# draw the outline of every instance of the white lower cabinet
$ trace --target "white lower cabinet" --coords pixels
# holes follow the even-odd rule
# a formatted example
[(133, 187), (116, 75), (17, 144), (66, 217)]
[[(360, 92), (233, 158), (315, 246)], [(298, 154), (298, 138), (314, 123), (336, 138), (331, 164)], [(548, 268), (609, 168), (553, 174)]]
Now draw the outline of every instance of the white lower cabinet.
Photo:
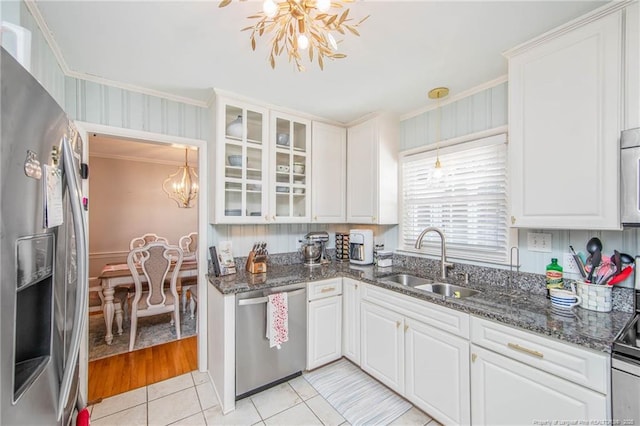
[(407, 318), (404, 325), (405, 333), (405, 396), (418, 407), (444, 424), (470, 424), (469, 347), (469, 342), (465, 339), (458, 337), (411, 319)]
[(392, 311), (366, 302), (361, 302), (361, 368), (398, 393), (404, 394), (404, 330), (404, 319), (402, 315)]
[(590, 421), (604, 421), (608, 420), (606, 396), (502, 355), (472, 345), (472, 356), (471, 371), (472, 415), (474, 424), (483, 425), (549, 424), (554, 421), (584, 421), (586, 425)]
[(342, 350), (343, 355), (358, 366), (360, 365), (360, 301), (359, 282), (353, 279), (345, 277), (342, 284), (343, 290), (343, 298), (342, 302), (343, 308)]
[(342, 356), (342, 310), (341, 279), (335, 279), (311, 283), (308, 290), (309, 300), (308, 308), (307, 359), (307, 369), (310, 370), (338, 359)]

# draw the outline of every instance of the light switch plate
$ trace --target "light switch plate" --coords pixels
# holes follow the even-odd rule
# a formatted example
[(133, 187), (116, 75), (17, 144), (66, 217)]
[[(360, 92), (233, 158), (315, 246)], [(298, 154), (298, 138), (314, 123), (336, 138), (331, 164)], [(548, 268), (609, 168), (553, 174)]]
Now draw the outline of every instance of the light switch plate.
[(548, 233), (527, 233), (527, 249), (530, 251), (545, 252), (552, 253), (552, 235)]

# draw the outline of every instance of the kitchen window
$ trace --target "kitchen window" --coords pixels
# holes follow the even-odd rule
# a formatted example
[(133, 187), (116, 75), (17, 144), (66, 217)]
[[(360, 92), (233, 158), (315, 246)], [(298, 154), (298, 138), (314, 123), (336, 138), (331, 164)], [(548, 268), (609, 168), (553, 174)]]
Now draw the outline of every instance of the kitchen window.
[[(507, 185), (507, 134), (502, 134), (451, 144), (438, 150), (431, 147), (427, 150), (404, 154), (401, 158), (401, 215), (400, 250), (440, 255), (440, 239), (434, 232), (425, 235), (421, 251), (414, 248), (417, 237), (424, 228), (431, 226), (440, 228), (445, 234), (448, 257), (481, 262), (504, 264), (508, 263), (509, 250), (516, 235), (509, 227), (508, 220)], [(435, 165), (437, 155), (442, 165), (441, 176), (437, 176)]]

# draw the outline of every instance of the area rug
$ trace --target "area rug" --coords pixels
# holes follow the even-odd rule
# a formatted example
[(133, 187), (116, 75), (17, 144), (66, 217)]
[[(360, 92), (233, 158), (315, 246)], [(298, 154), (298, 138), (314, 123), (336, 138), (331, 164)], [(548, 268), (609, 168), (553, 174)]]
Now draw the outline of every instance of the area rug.
[[(89, 320), (89, 361), (129, 352), (130, 320), (123, 320), (123, 334), (118, 336), (116, 321), (113, 322), (113, 329), (114, 337), (111, 345), (107, 345), (105, 341), (106, 327), (103, 315), (90, 315)], [(170, 324), (171, 314), (163, 314), (149, 317), (138, 318), (137, 333), (134, 350), (140, 349), (176, 340), (175, 327)], [(187, 313), (181, 312), (181, 338), (187, 338), (195, 335), (196, 318), (190, 319), (189, 309), (187, 306)]]
[(306, 379), (330, 404), (337, 411), (352, 425), (387, 425), (413, 407), (410, 403), (365, 373), (346, 359), (342, 359), (334, 363), (317, 370), (303, 374)]

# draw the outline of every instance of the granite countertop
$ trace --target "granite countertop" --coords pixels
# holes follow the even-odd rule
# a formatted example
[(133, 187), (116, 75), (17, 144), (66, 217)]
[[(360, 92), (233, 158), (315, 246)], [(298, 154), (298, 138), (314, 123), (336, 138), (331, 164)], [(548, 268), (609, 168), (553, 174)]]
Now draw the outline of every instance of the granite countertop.
[(554, 338), (598, 351), (609, 353), (614, 339), (631, 317), (631, 313), (616, 311), (605, 313), (588, 310), (578, 307), (566, 312), (561, 310), (553, 309), (551, 303), (544, 295), (531, 293), (515, 287), (496, 286), (489, 283), (477, 283), (461, 284), (452, 280), (447, 281), (481, 291), (475, 295), (463, 299), (445, 298), (439, 295), (384, 281), (384, 277), (398, 273), (406, 273), (435, 280), (435, 277), (422, 274), (418, 271), (401, 267), (378, 268), (373, 266), (358, 266), (347, 263), (330, 263), (329, 265), (309, 267), (302, 264), (280, 265), (270, 265), (267, 273), (252, 275), (239, 268), (238, 273), (223, 277), (209, 277), (209, 282), (219, 291), (224, 294), (232, 294), (293, 284), (339, 277), (349, 277), (427, 301), (525, 330)]

